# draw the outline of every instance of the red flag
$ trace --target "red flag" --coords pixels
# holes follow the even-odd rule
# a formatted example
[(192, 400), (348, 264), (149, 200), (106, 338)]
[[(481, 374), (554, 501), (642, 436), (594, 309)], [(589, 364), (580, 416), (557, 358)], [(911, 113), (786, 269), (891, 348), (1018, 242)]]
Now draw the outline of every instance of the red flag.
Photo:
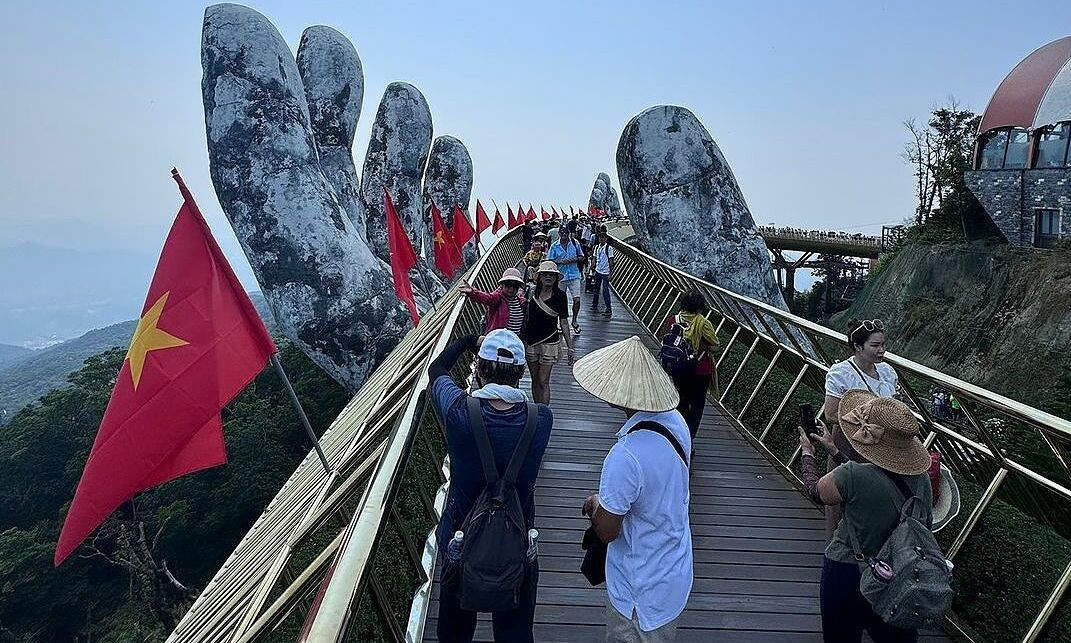
[(431, 208), (432, 212), (434, 251), (434, 261), (437, 268), (450, 279), (456, 272), (462, 265), (462, 260), (460, 252), (453, 238), (448, 232), (437, 207), (433, 202)]
[(453, 209), (453, 221), (452, 236), (459, 250), (474, 237), (476, 233), (464, 212), (456, 203)]
[(573, 216), (574, 214), (574, 206), (570, 206), (569, 211), (570, 209), (570, 216)]
[(535, 211), (530, 203), (525, 221), (534, 221), (537, 217)]
[(58, 566), (119, 506), (139, 492), (187, 474), (227, 463), (220, 410), (256, 377), (277, 350), (270, 335), (225, 258), (180, 176), (171, 170), (184, 200), (167, 237), (139, 321), (60, 534), (53, 562)]
[(408, 235), (399, 219), (391, 197), (385, 188), (385, 208), (387, 221), (388, 239), (388, 244), (391, 261), (392, 276), (396, 295), (408, 307), (414, 326), (419, 322), (419, 314), (416, 306), (411, 282), (409, 276), (409, 270), (415, 267), (417, 262), (416, 255)]
[(560, 216), (554, 206), (552, 206), (552, 212), (551, 217), (552, 219), (556, 219)]
[(476, 205), (476, 221), (477, 225), (476, 230), (476, 234), (481, 234), (489, 227), (491, 227), (491, 222), (482, 205), (478, 199)]
[(544, 222), (550, 219), (550, 214), (544, 209), (542, 205), (541, 206), (541, 218)]
[(492, 230), (493, 234), (497, 234), (500, 229), (506, 225), (499, 210), (496, 206), (494, 221), (492, 226)]
[(507, 208), (508, 218), (507, 216), (508, 224), (508, 229), (511, 230), (517, 227), (518, 223), (517, 219), (514, 215), (510, 205), (507, 202)]

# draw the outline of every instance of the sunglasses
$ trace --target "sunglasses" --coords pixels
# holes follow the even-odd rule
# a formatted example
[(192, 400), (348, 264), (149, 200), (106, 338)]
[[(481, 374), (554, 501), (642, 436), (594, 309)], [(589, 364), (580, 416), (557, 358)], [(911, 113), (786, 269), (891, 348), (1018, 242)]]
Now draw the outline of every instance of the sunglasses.
[(851, 336), (853, 336), (860, 331), (864, 329), (869, 332), (884, 331), (885, 329), (883, 322), (879, 319), (875, 319), (871, 320), (864, 320), (861, 322), (859, 327), (852, 331)]

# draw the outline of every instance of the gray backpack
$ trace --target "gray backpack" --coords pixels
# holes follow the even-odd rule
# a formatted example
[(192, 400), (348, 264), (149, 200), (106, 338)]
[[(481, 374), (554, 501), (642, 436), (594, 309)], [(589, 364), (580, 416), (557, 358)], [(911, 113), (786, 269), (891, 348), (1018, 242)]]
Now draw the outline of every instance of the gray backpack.
[(948, 561), (927, 525), (929, 510), (901, 478), (876, 467), (893, 483), (903, 498), (900, 522), (887, 538), (875, 557), (864, 558), (854, 528), (849, 524), (849, 532), (855, 554), (866, 563), (861, 563), (860, 591), (880, 619), (890, 625), (908, 630), (939, 626), (946, 611), (950, 608), (954, 595), (952, 587), (952, 563)]

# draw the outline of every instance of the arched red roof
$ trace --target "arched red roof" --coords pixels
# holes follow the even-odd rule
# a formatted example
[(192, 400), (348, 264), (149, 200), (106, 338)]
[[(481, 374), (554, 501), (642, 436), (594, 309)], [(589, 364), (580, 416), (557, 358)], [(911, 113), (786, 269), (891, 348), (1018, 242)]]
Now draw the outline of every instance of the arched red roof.
[[(1043, 110), (1049, 118), (1071, 119), (1071, 107), (1065, 115), (1062, 109), (1057, 110), (1063, 117), (1053, 117), (1053, 105), (1064, 102), (1071, 87), (1066, 86), (1069, 74), (1060, 72), (1065, 68), (1071, 68), (1071, 36), (1049, 43), (1036, 50), (1020, 62), (1003, 80), (990, 100), (983, 114), (979, 127), (979, 134), (1003, 127), (1018, 127), (1030, 129), (1057, 121), (1035, 122), (1043, 103), (1047, 103), (1050, 108)], [(1059, 75), (1060, 81), (1053, 86)]]

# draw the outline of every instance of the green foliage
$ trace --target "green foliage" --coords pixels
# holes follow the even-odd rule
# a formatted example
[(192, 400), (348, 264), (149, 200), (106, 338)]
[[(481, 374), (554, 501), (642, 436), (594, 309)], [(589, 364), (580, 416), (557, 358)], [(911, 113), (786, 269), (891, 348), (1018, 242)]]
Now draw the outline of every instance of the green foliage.
[[(121, 508), (92, 538), (58, 569), (51, 567), (56, 539), (124, 357), (123, 351), (113, 350), (88, 358), (83, 368), (69, 375), (67, 387), (50, 391), (0, 427), (0, 439), (6, 448), (0, 455), (0, 642), (59, 641), (161, 641), (189, 603), (190, 595), (149, 586), (144, 577), (115, 563), (115, 553), (125, 545), (115, 536), (125, 528), (142, 526), (150, 538), (159, 531), (159, 542), (151, 551), (150, 563), (164, 563), (181, 583), (195, 592), (207, 582), (311, 447), (281, 382), (272, 368), (266, 370), (222, 412), (229, 465), (190, 475), (141, 494)], [(280, 341), (281, 359), (318, 435), (324, 431), (349, 399), (344, 391), (292, 345)]]
[(907, 238), (918, 242), (935, 243), (964, 240), (966, 226), (984, 214), (979, 212), (980, 207), (967, 187), (964, 173), (971, 169), (974, 141), (980, 116), (969, 109), (962, 109), (952, 98), (947, 105), (934, 108), (925, 126), (909, 121), (905, 123), (910, 136), (902, 158), (914, 169), (916, 205), (914, 224), (907, 229)]

